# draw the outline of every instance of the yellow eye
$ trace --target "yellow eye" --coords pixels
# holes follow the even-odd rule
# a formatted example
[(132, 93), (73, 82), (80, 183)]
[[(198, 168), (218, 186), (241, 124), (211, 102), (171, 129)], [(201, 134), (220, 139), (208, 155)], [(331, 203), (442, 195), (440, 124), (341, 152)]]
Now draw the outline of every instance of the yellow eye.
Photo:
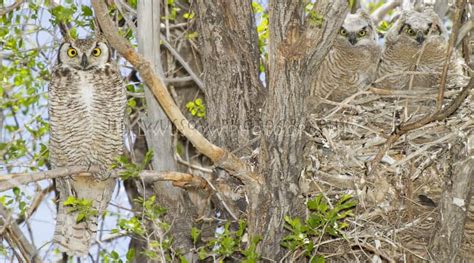
[(73, 48), (69, 48), (67, 51), (68, 56), (72, 58), (76, 56), (77, 55), (77, 51)]
[(416, 35), (416, 32), (412, 29), (408, 27), (406, 27), (405, 30), (406, 33), (412, 36)]
[(101, 52), (101, 49), (99, 48), (95, 48), (92, 52), (92, 54), (96, 57), (100, 56)]
[(362, 30), (358, 32), (358, 36), (361, 37), (362, 37), (366, 36), (367, 32), (366, 30)]
[(345, 36), (347, 35), (347, 31), (343, 28), (341, 28), (339, 32), (340, 35)]

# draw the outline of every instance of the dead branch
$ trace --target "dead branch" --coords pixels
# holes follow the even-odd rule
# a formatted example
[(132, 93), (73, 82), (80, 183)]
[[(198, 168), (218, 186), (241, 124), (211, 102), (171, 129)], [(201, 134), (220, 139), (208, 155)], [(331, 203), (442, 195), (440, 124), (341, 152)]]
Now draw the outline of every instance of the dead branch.
[(382, 19), (392, 10), (397, 7), (401, 5), (402, 1), (400, 0), (394, 0), (390, 2), (388, 2), (386, 3), (373, 12), (371, 16), (373, 20), (375, 25), (376, 25), (381, 22)]
[(11, 217), (8, 211), (0, 204), (0, 225), (4, 228), (4, 232), (2, 235), (13, 250), (16, 255), (19, 262), (38, 263), (42, 262), (40, 258), (37, 255), (37, 250), (28, 240), (23, 234), (23, 233), (17, 224), (13, 221), (7, 219)]
[[(5, 174), (0, 176), (0, 192), (1, 192), (33, 182), (70, 176), (92, 176), (90, 174), (98, 171), (97, 167), (91, 167), (71, 166), (73, 167), (58, 168), (53, 170), (29, 173), (21, 173)], [(196, 189), (208, 188), (207, 183), (203, 178), (189, 174), (177, 172), (160, 172), (149, 170), (144, 170), (139, 175), (142, 180), (148, 183), (152, 183), (158, 181), (169, 181), (173, 182), (173, 185), (178, 187), (185, 188), (193, 187)], [(113, 172), (110, 178), (119, 178), (121, 174), (121, 169)]]
[(369, 174), (373, 174), (376, 168), (390, 147), (403, 135), (407, 133), (412, 130), (420, 128), (430, 123), (435, 121), (439, 121), (443, 120), (453, 114), (462, 104), (469, 94), (474, 85), (474, 81), (472, 77), (469, 84), (462, 89), (462, 90), (449, 106), (442, 110), (443, 111), (436, 112), (432, 115), (428, 115), (422, 119), (411, 122), (405, 123), (401, 123), (386, 141), (384, 145), (381, 147), (371, 163)]
[(111, 45), (128, 61), (137, 69), (146, 84), (151, 90), (170, 120), (171, 120), (177, 129), (196, 147), (198, 151), (210, 158), (216, 165), (224, 169), (247, 185), (251, 186), (259, 189), (263, 179), (252, 171), (250, 165), (242, 161), (238, 157), (208, 141), (200, 132), (195, 129), (184, 116), (175, 103), (163, 82), (152, 69), (149, 62), (136, 52), (134, 48), (129, 44), (127, 40), (120, 36), (117, 29), (108, 16), (107, 7), (103, 1), (93, 0), (92, 5), (94, 9), (96, 17), (102, 29), (105, 36)]
[(445, 62), (442, 73), (441, 78), (436, 106), (436, 111), (440, 111), (444, 100), (444, 94), (446, 85), (449, 66), (451, 62), (451, 57), (454, 50), (456, 41), (457, 41), (459, 30), (461, 26), (461, 20), (464, 9), (464, 4), (465, 6), (466, 1), (462, 0), (457, 0), (455, 4), (455, 10), (453, 20), (453, 26), (452, 30), (448, 44), (448, 47)]
[(17, 0), (11, 5), (0, 9), (0, 16), (6, 15), (6, 14), (11, 12), (24, 3), (24, 0)]

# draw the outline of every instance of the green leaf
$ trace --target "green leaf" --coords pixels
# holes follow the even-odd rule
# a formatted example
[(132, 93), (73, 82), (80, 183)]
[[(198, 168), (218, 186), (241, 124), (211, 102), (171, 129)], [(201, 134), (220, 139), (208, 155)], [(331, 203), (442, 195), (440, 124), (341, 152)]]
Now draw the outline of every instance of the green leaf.
[(92, 16), (93, 14), (92, 9), (86, 5), (82, 5), (81, 8), (83, 17), (84, 16)]
[(192, 227), (191, 231), (191, 235), (193, 243), (194, 244), (196, 244), (199, 239), (201, 232), (201, 230), (194, 227)]
[(63, 205), (66, 206), (71, 206), (75, 204), (76, 202), (76, 198), (73, 196), (69, 196), (66, 201), (63, 202)]
[(193, 11), (191, 13), (187, 13), (187, 12), (183, 14), (183, 18), (187, 19), (191, 19), (194, 18), (195, 14)]
[(86, 215), (85, 213), (79, 213), (76, 218), (76, 223), (80, 223), (81, 221), (85, 219)]
[(132, 262), (135, 257), (135, 250), (134, 248), (130, 248), (127, 253), (126, 256), (127, 262)]

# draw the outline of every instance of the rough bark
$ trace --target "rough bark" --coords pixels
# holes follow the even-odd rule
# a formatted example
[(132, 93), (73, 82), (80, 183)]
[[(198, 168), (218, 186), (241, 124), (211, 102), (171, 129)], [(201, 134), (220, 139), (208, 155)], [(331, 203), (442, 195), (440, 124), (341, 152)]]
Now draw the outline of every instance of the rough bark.
[[(255, 148), (256, 142), (250, 143), (256, 135), (252, 133), (252, 127), (257, 127), (260, 116), (258, 109), (262, 106), (264, 95), (263, 87), (259, 79), (259, 60), (258, 39), (254, 15), (252, 11), (252, 1), (226, 0), (213, 0), (211, 1), (196, 1), (194, 6), (197, 16), (200, 49), (205, 87), (204, 91), (206, 100), (207, 112), (206, 116), (207, 122), (204, 128), (205, 135), (214, 143), (232, 151), (239, 149), (237, 153), (240, 156), (250, 155)], [(217, 189), (230, 189), (230, 191), (222, 191), (222, 197), (227, 205), (227, 209), (223, 208), (221, 202), (215, 202), (216, 207), (225, 212), (229, 210), (232, 215), (238, 215), (245, 211), (245, 202), (243, 194), (237, 201), (237, 195), (232, 193), (241, 186), (240, 182), (223, 171), (218, 170), (215, 174), (219, 177), (215, 180)], [(231, 193), (232, 197), (225, 194)]]
[(454, 146), (452, 151), (453, 155), (453, 172), (447, 176), (445, 186), (440, 203), (440, 213), (437, 230), (432, 238), (429, 250), (432, 258), (437, 262), (464, 262), (459, 254), (463, 239), (467, 212), (470, 206), (471, 197), (472, 193), (471, 189), (474, 181), (474, 134), (471, 134), (466, 144), (462, 143)]
[(283, 130), (264, 133), (259, 161), (263, 175), (256, 173), (250, 165), (231, 153), (211, 143), (196, 130), (190, 128), (189, 123), (177, 107), (163, 83), (143, 57), (136, 53), (130, 45), (119, 35), (107, 16), (105, 6), (101, 1), (93, 0), (92, 4), (105, 35), (113, 47), (136, 68), (178, 130), (194, 144), (197, 150), (206, 155), (216, 166), (224, 169), (232, 175), (241, 180), (245, 187), (249, 202), (248, 211), (248, 223), (250, 236), (258, 235), (264, 239), (260, 244), (260, 252), (266, 257), (281, 259), (283, 252), (280, 246), (280, 242), (283, 235), (283, 217), (302, 208), (302, 202), (297, 202), (295, 198), (299, 190), (297, 184), (303, 161), (301, 157), (303, 145), (301, 131), (290, 130), (297, 126), (300, 130), (305, 122), (305, 112), (304, 99), (309, 92), (310, 84), (324, 57), (327, 53), (348, 10), (347, 0), (327, 1), (319, 0), (310, 16), (303, 18), (303, 2), (287, 1), (276, 1), (271, 3), (269, 60), (270, 70), (269, 92), (263, 118), (264, 129), (280, 128)]
[[(310, 15), (303, 19), (303, 4), (296, 1), (270, 1), (270, 11), (269, 68), (269, 92), (264, 111), (263, 124), (264, 135), (261, 143), (260, 170), (265, 175), (266, 185), (270, 193), (268, 200), (260, 200), (258, 215), (249, 213), (250, 225), (255, 224), (255, 233), (261, 233), (263, 238), (261, 248), (264, 255), (273, 258), (281, 258), (283, 251), (279, 244), (284, 234), (284, 215), (299, 215), (304, 208), (302, 199), (298, 197), (299, 193), (298, 180), (303, 167), (303, 161), (302, 154), (304, 143), (302, 131), (305, 125), (305, 105), (304, 101), (308, 94), (315, 74), (327, 53), (348, 10), (348, 0), (336, 1), (318, 1)], [(314, 18), (323, 17), (322, 21)]]
[[(172, 125), (167, 116), (159, 105), (150, 89), (146, 87), (145, 94), (147, 109), (146, 115), (141, 118), (146, 127), (145, 132), (148, 149), (153, 150), (154, 156), (152, 163), (153, 169), (157, 171), (173, 171), (177, 170), (174, 155), (175, 150), (172, 141)], [(173, 237), (178, 248), (187, 251), (193, 246), (189, 235), (192, 225), (193, 212), (192, 208), (185, 198), (186, 193), (178, 188), (172, 186), (171, 182), (155, 182), (153, 186), (158, 202), (168, 210), (166, 217), (167, 222), (174, 222), (170, 232)], [(139, 1), (137, 5), (138, 19), (138, 49), (151, 63), (156, 72), (163, 78), (163, 72), (161, 63), (160, 40), (161, 28), (160, 1)]]
[[(195, 1), (200, 33), (200, 48), (203, 65), (203, 79), (206, 87), (205, 92), (208, 112), (207, 117), (209, 125), (206, 135), (213, 143), (229, 149), (236, 149), (248, 144), (252, 137), (250, 128), (256, 125), (259, 117), (258, 110), (261, 105), (262, 86), (259, 77), (259, 61), (258, 40), (253, 12), (250, 0), (243, 1), (235, 0), (215, 0), (211, 1)], [(249, 146), (243, 153), (247, 155), (250, 151)]]

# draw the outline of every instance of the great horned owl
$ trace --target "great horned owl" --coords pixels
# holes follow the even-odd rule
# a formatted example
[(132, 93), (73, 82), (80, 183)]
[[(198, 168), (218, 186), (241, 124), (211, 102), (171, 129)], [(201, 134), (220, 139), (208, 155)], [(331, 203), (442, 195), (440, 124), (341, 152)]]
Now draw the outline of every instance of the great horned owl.
[[(381, 80), (376, 86), (381, 88), (402, 89), (410, 89), (410, 79), (412, 78), (411, 89), (428, 89), (437, 87), (440, 81), (440, 77), (446, 57), (447, 45), (447, 32), (439, 16), (432, 9), (428, 8), (421, 12), (413, 10), (404, 11), (398, 20), (389, 31), (386, 36), (385, 45), (377, 75), (377, 78)], [(466, 77), (463, 76), (463, 60), (455, 53), (451, 58), (449, 70), (448, 83), (449, 86), (461, 86), (466, 85)], [(416, 75), (406, 73), (407, 71), (418, 72)]]
[[(115, 158), (122, 154), (123, 148), (124, 120), (126, 104), (126, 94), (124, 84), (118, 69), (111, 59), (111, 49), (102, 37), (63, 42), (60, 46), (58, 56), (58, 64), (53, 70), (49, 93), (50, 140), (49, 147), (50, 160), (53, 168), (72, 166), (98, 166), (101, 172), (95, 174), (91, 177), (62, 178), (56, 180), (56, 186), (59, 193), (57, 220), (54, 238), (60, 249), (70, 255), (85, 255), (96, 236), (98, 216), (102, 214), (111, 198), (116, 181), (108, 178), (110, 166)], [(71, 212), (69, 207), (65, 206), (64, 202), (70, 195), (80, 199), (92, 200), (91, 211), (98, 211), (97, 215), (84, 218), (81, 222), (76, 223), (78, 212)]]
[(316, 77), (316, 81), (311, 90), (310, 96), (324, 98), (339, 102), (361, 90), (365, 89), (375, 78), (377, 64), (380, 58), (381, 50), (377, 43), (378, 36), (373, 23), (370, 17), (365, 11), (360, 10), (355, 14), (348, 14), (344, 21), (343, 25), (340, 29), (333, 46), (321, 65)]

